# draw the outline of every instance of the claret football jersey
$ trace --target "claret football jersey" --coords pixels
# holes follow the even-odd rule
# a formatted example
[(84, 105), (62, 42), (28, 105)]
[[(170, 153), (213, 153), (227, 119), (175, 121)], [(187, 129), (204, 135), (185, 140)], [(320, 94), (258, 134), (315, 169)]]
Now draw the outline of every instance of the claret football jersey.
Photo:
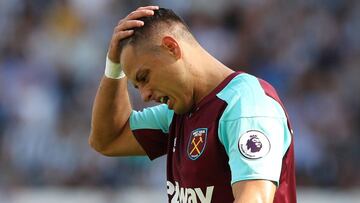
[(163, 155), (167, 154), (167, 191), (169, 202), (196, 203), (229, 203), (234, 201), (231, 185), (239, 181), (258, 179), (273, 181), (277, 187), (274, 202), (283, 203), (296, 203), (293, 142), (291, 126), (284, 108), (273, 87), (263, 80), (246, 73), (234, 72), (198, 103), (191, 112), (181, 115), (177, 115), (164, 104), (144, 109), (140, 111), (133, 111), (130, 117), (130, 126), (136, 138), (151, 160)]

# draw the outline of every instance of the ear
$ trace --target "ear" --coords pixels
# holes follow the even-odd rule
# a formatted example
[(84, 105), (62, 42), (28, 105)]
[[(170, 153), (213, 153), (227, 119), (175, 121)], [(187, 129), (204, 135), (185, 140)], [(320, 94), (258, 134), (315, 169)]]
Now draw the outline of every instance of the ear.
[(173, 56), (177, 59), (181, 58), (181, 51), (180, 47), (178, 43), (174, 38), (169, 36), (164, 36), (162, 40), (162, 46), (166, 49), (168, 50), (169, 54)]

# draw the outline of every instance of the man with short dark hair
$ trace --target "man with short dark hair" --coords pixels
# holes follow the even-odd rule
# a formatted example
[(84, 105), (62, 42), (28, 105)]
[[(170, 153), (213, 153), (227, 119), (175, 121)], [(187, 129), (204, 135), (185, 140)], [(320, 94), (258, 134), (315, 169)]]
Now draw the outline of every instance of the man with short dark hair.
[[(108, 52), (104, 77), (102, 79), (94, 103), (91, 134), (89, 140), (92, 147), (104, 155), (112, 156), (146, 155), (151, 159), (167, 154), (167, 191), (170, 202), (212, 202), (216, 203), (233, 202), (271, 202), (292, 203), (296, 202), (294, 162), (292, 130), (283, 106), (274, 89), (266, 82), (246, 73), (233, 71), (214, 58), (202, 48), (190, 32), (183, 20), (170, 10), (151, 6), (139, 8), (120, 21), (114, 30)], [(143, 101), (155, 101), (162, 104), (139, 111), (132, 110), (127, 89), (127, 80), (139, 89)]]

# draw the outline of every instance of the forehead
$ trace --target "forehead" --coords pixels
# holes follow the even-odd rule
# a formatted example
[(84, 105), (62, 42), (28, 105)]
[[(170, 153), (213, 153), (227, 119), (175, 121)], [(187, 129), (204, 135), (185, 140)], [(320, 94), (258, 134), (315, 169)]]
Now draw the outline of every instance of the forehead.
[(136, 75), (139, 71), (148, 68), (150, 68), (151, 57), (150, 57), (143, 51), (136, 50), (132, 45), (129, 45), (124, 47), (120, 56), (121, 66), (126, 75), (131, 81), (135, 81)]
[(121, 66), (123, 69), (126, 75), (129, 76), (132, 72), (133, 69), (134, 71), (134, 67), (138, 67), (136, 58), (137, 59), (139, 60), (139, 57), (137, 57), (137, 54), (134, 47), (130, 45), (126, 46), (125, 46), (122, 51), (120, 57)]

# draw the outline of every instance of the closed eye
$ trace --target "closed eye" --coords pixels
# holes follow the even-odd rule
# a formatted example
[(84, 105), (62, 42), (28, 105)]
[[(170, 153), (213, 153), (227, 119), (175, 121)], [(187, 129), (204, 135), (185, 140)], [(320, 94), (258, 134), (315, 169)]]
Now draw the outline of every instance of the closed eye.
[(138, 80), (138, 82), (143, 82), (141, 83), (146, 82), (147, 78), (146, 74), (145, 76), (141, 76)]
[(145, 70), (141, 70), (137, 72), (136, 77), (136, 81), (140, 83), (144, 83), (143, 84), (148, 82), (149, 74), (150, 71), (147, 69)]

